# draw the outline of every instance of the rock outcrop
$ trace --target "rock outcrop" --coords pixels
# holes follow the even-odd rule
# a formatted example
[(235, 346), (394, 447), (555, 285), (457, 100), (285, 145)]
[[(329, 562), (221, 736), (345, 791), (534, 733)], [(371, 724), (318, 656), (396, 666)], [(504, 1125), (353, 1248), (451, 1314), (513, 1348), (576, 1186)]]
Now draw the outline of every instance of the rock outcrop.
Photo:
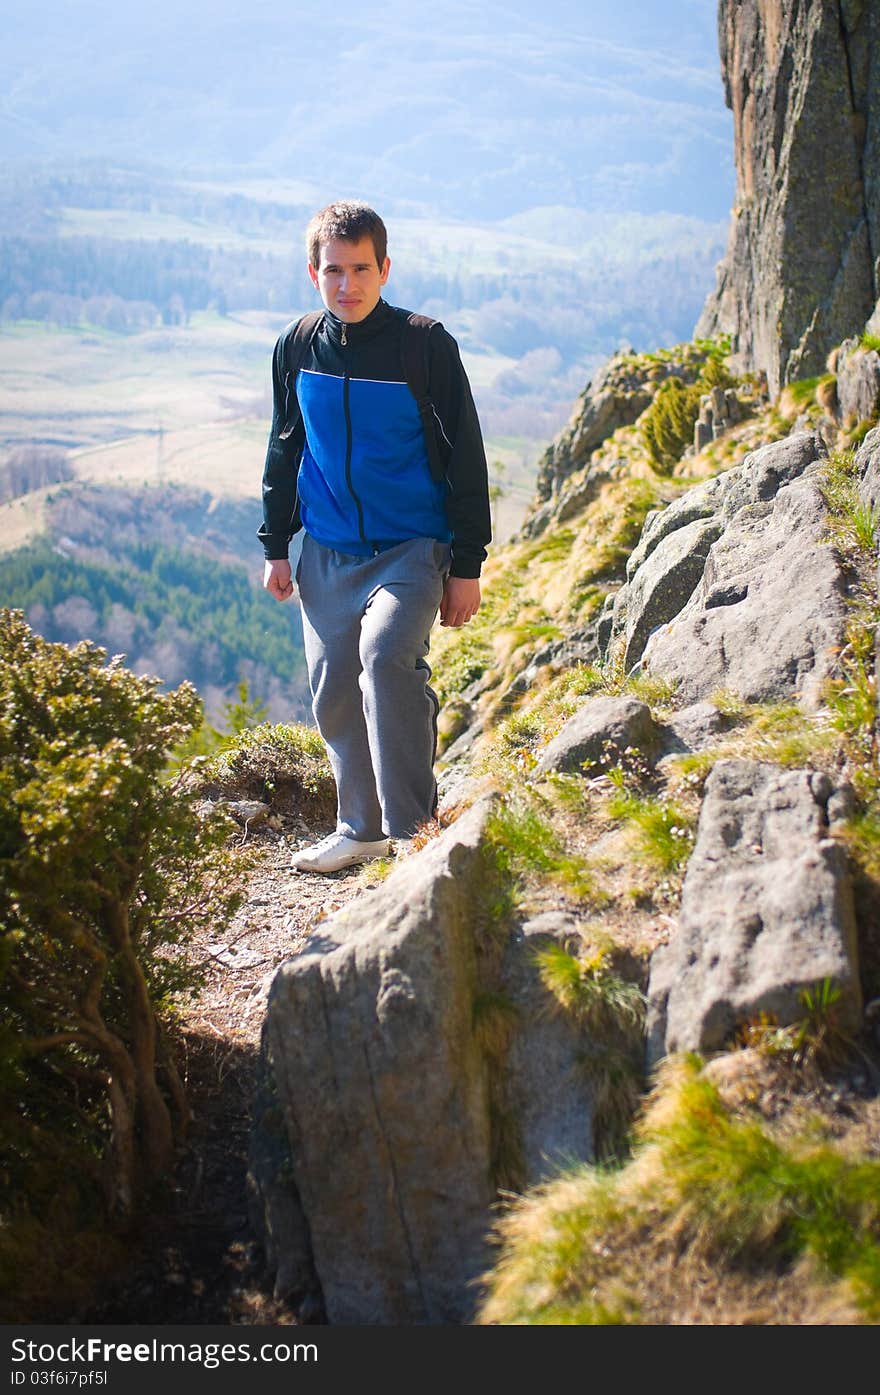
[(535, 947), (552, 942), (565, 946), (578, 935), (572, 917), (550, 914), (510, 927), (501, 945), (486, 898), (493, 886), (493, 862), (484, 840), (492, 796), (478, 802), (439, 838), (403, 862), (384, 883), (318, 927), (303, 952), (280, 969), (272, 985), (264, 1032), (265, 1080), (251, 1148), (252, 1219), (275, 1275), (276, 1291), (339, 1324), (454, 1324), (469, 1321), (476, 1299), (475, 1281), (489, 1263), (488, 1240), (499, 1183), (532, 1186), (567, 1163), (593, 1158), (591, 1085), (581, 1065), (588, 1042), (575, 1020), (559, 1011), (536, 966)]
[(826, 453), (820, 436), (803, 433), (753, 451), (742, 464), (695, 487), (661, 512), (650, 514), (627, 568), (629, 579), (614, 600), (612, 640), (624, 644), (626, 669), (638, 664), (675, 684), (679, 704), (695, 703), (726, 687), (750, 702), (799, 697), (806, 706), (817, 705), (824, 680), (830, 675), (844, 634), (846, 577), (841, 561), (827, 540), (827, 515), (818, 475)]
[[(539, 462), (534, 503), (522, 529), (524, 536), (538, 536), (552, 520), (555, 525), (582, 510), (593, 496), (599, 483), (608, 476), (609, 468), (589, 471), (561, 496), (566, 480), (589, 464), (591, 456), (620, 428), (633, 425), (653, 400), (658, 387), (672, 376), (687, 384), (695, 382), (706, 365), (706, 352), (697, 345), (683, 344), (661, 354), (640, 356), (624, 349), (607, 360), (579, 397), (568, 425), (558, 434)], [(731, 417), (738, 409), (721, 394), (723, 405), (718, 406), (719, 416)]]
[(561, 483), (588, 461), (592, 452), (620, 426), (632, 424), (652, 400), (653, 390), (642, 373), (634, 372), (630, 354), (623, 352), (611, 357), (602, 367), (578, 399), (568, 426), (559, 434), (540, 461), (536, 483), (535, 505), (543, 503), (559, 490)]
[(726, 688), (750, 703), (798, 699), (806, 709), (815, 710), (821, 703), (825, 681), (834, 674), (846, 627), (846, 577), (839, 558), (825, 540), (826, 514), (816, 479), (809, 475), (782, 490), (775, 501), (741, 512), (710, 551), (703, 578), (690, 601), (673, 621), (653, 635), (642, 659), (647, 670), (674, 683), (680, 702), (696, 702)]
[(805, 1013), (799, 995), (828, 979), (841, 991), (836, 1010), (841, 1031), (857, 1030), (861, 1006), (852, 893), (844, 848), (829, 836), (828, 803), (833, 790), (827, 775), (801, 770), (788, 770), (743, 759), (718, 762), (707, 781), (695, 848), (689, 862), (682, 895), (678, 929), (670, 943), (653, 955), (649, 988), (648, 1061), (651, 1066), (672, 1051), (712, 1052), (730, 1044), (735, 1028), (765, 1013), (781, 1024), (793, 1023)]
[(736, 191), (728, 249), (719, 271), (718, 286), (707, 302), (695, 332), (701, 335), (730, 333), (739, 369), (765, 373), (772, 397), (787, 382), (822, 373), (831, 348), (864, 329), (880, 292), (876, 262), (880, 253), (880, 8), (870, 0), (798, 0), (719, 0), (719, 40), (725, 96), (734, 118)]

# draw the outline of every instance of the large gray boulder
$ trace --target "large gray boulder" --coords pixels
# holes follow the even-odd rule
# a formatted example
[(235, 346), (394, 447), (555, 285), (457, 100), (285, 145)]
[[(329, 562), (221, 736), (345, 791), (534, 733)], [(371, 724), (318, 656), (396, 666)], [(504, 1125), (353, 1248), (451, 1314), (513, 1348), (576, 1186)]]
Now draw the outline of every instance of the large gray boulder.
[[(467, 1322), (476, 1297), (470, 1285), (487, 1265), (492, 1200), (488, 1069), (473, 1029), (474, 1002), (479, 990), (479, 907), (488, 876), (481, 845), (489, 800), (472, 808), (438, 840), (405, 862), (380, 888), (361, 897), (315, 930), (303, 953), (281, 967), (272, 986), (265, 1027), (265, 1052), (289, 1146), (291, 1183), (305, 1218), (317, 1286), (331, 1324), (434, 1324)], [(302, 1267), (286, 1256), (291, 1272)]]
[(626, 569), (627, 580), (630, 581), (660, 543), (673, 532), (686, 527), (696, 521), (709, 519), (719, 511), (725, 488), (728, 472), (724, 472), (692, 488), (662, 509), (652, 509), (646, 517), (639, 540), (627, 560)]
[(640, 661), (652, 632), (678, 616), (704, 576), (712, 544), (718, 540), (743, 508), (775, 498), (779, 491), (802, 475), (825, 454), (824, 442), (813, 432), (802, 432), (751, 451), (740, 464), (688, 490), (664, 509), (652, 511), (645, 523), (640, 538), (627, 563), (627, 582), (614, 597), (610, 638), (623, 643), (625, 668), (629, 671)]
[(535, 1185), (573, 1162), (593, 1159), (593, 1087), (582, 1063), (595, 1045), (577, 1019), (560, 1009), (543, 981), (534, 951), (552, 943), (576, 951), (581, 941), (573, 917), (551, 912), (505, 928), (494, 905), (503, 889), (483, 835), (496, 799), (489, 794), (422, 850), (404, 859), (383, 884), (319, 926), (302, 954), (281, 968), (273, 983), (264, 1031), (264, 1075), (251, 1147), (251, 1213), (279, 1294), (334, 1324), (450, 1324), (470, 1321), (477, 1298), (475, 1283), (491, 1262), (490, 1236), (499, 1187), (518, 1190)]
[(837, 654), (845, 638), (847, 585), (842, 563), (828, 540), (827, 512), (814, 468), (779, 490), (774, 498), (739, 507), (720, 538), (712, 545), (701, 581), (677, 617), (651, 634), (643, 653), (643, 668), (674, 683), (682, 706), (711, 697), (717, 690), (729, 689), (747, 701), (772, 701), (797, 698), (808, 711), (820, 705), (824, 681), (834, 672)]
[(678, 928), (669, 944), (655, 951), (651, 964), (647, 1026), (649, 1066), (676, 1051), (710, 1052), (728, 1046), (737, 1026), (765, 1012), (785, 1026), (804, 1016), (800, 993), (829, 978), (842, 990), (837, 1009), (842, 1030), (856, 1030), (861, 1013), (854, 910), (845, 849), (828, 835), (828, 804), (833, 792), (826, 775), (742, 760), (725, 760), (715, 766), (707, 782), (695, 847), (685, 875)]
[(662, 724), (661, 733), (664, 756), (673, 755), (703, 750), (718, 744), (729, 730), (732, 722), (714, 703), (700, 702), (672, 712)]
[(880, 356), (875, 349), (865, 349), (857, 338), (844, 342), (840, 347), (836, 364), (837, 380), (836, 386), (839, 417), (843, 423), (852, 426), (860, 422), (876, 419), (880, 405)]
[(723, 526), (718, 518), (699, 518), (667, 534), (654, 549), (626, 588), (626, 608), (624, 664), (627, 670), (631, 669), (641, 658), (651, 632), (681, 611), (703, 576), (710, 548), (722, 533)]
[(748, 453), (741, 466), (717, 477), (721, 487), (720, 510), (722, 522), (729, 523), (741, 509), (774, 499), (781, 490), (827, 458), (827, 448), (820, 434), (810, 431), (801, 431), (760, 447)]
[(543, 749), (533, 771), (538, 777), (554, 772), (582, 772), (585, 767), (602, 770), (617, 762), (628, 748), (636, 748), (648, 757), (658, 744), (659, 730), (646, 704), (632, 697), (620, 696), (601, 696), (587, 699), (574, 715), (567, 720), (560, 731)]

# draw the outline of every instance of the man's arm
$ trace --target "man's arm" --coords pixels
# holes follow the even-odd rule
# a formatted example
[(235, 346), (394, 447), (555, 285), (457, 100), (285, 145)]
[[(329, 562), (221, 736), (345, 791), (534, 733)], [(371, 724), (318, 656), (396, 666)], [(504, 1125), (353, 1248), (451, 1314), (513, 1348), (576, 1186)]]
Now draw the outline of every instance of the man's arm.
[[(283, 368), (285, 334), (276, 341), (272, 364), (273, 412), (262, 481), (263, 523), (258, 532), (267, 561), (277, 562), (287, 560), (290, 538), (300, 527), (297, 504), (297, 475), (303, 440), (302, 422), (286, 440), (281, 434), (286, 429), (288, 405)], [(275, 593), (264, 576), (264, 585)]]
[(453, 535), (450, 579), (478, 580), (491, 536), (491, 515), (486, 458), (478, 416), (456, 341), (442, 326), (435, 326), (430, 334), (429, 382), (430, 394), (441, 423), (448, 485), (447, 511)]

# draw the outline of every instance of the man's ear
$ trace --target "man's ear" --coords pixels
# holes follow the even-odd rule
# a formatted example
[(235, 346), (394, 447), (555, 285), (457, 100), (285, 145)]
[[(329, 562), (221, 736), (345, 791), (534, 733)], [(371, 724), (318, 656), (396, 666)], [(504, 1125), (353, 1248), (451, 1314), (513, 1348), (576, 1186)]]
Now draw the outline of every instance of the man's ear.
[(318, 273), (314, 266), (309, 262), (307, 267), (309, 276), (315, 288), (319, 290), (319, 282)]
[(391, 265), (390, 257), (386, 256), (380, 271), (380, 284), (385, 285), (388, 279)]

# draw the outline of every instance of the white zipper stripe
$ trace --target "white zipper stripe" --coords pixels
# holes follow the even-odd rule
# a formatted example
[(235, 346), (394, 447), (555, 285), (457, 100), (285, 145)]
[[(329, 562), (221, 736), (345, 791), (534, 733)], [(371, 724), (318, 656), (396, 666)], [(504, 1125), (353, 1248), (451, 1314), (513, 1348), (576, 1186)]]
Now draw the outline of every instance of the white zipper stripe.
[(441, 419), (432, 403), (432, 411), (435, 419), (439, 427), (444, 440), (451, 450), (453, 449), (452, 444), (447, 436)]
[[(408, 384), (403, 380), (387, 380), (361, 379), (349, 375), (349, 382), (370, 382), (380, 384), (385, 384), (391, 386), (400, 386), (408, 388)], [(299, 371), (304, 374), (318, 377), (333, 378), (339, 381), (343, 381), (344, 375), (336, 375), (316, 370), (312, 370), (301, 368)]]

